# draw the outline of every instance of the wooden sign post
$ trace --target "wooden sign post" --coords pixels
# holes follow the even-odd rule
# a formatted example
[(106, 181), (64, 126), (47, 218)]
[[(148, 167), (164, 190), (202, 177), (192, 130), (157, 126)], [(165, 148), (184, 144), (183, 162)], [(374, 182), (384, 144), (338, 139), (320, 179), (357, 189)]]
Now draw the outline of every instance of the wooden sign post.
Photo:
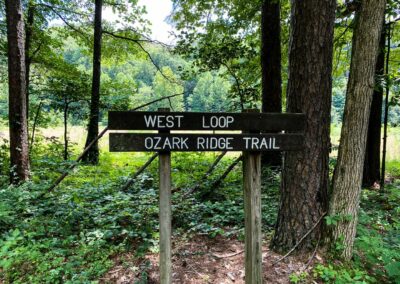
[[(122, 133), (118, 132), (110, 133), (110, 141), (109, 146), (111, 152), (159, 152), (159, 179), (160, 211), (159, 215), (160, 225), (160, 284), (172, 284), (171, 239), (171, 151), (187, 152), (192, 151), (243, 151), (243, 174), (245, 221), (245, 284), (257, 284), (262, 283), (262, 247), (261, 224), (261, 151), (294, 151), (302, 149), (303, 141), (303, 131), (306, 117), (302, 114), (261, 113), (253, 110), (242, 113), (197, 113), (171, 112), (167, 109), (159, 109), (159, 112), (109, 112), (109, 130), (156, 130), (160, 133)], [(169, 133), (175, 130), (183, 131), (188, 130), (207, 131), (207, 133), (199, 134)], [(239, 130), (246, 133), (239, 134), (215, 133), (218, 130), (230, 131)], [(259, 134), (269, 131), (274, 133)], [(212, 130), (215, 134), (210, 134)]]
[[(170, 151), (162, 151), (159, 155), (159, 213), (160, 253), (160, 283), (171, 284), (172, 282), (172, 272), (171, 249), (171, 223), (172, 217), (171, 194), (171, 155)], [(160, 133), (170, 133), (170, 130), (161, 130)], [(169, 112), (169, 109), (159, 109), (159, 111), (165, 111)]]
[(245, 151), (243, 154), (243, 176), (244, 198), (245, 230), (245, 283), (258, 284), (262, 283), (262, 232), (261, 220), (262, 215), (261, 208), (261, 152), (253, 152)]

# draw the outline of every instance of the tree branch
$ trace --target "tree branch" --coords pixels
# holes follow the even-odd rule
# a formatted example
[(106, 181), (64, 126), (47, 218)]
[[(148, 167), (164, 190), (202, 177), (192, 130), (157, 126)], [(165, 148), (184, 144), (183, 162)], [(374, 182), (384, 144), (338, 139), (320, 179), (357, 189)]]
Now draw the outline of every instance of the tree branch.
[(119, 35), (109, 31), (103, 30), (103, 33), (113, 37), (116, 38), (125, 40), (133, 42), (138, 45), (141, 50), (147, 55), (149, 59), (157, 70), (162, 76), (164, 78), (169, 82), (173, 84), (181, 85), (180, 83), (174, 80), (173, 80), (164, 74), (161, 69), (155, 61), (151, 55), (150, 52), (147, 51), (142, 44), (142, 42), (150, 42), (154, 43), (154, 41), (141, 39), (136, 39), (121, 35)]
[(36, 3), (33, 5), (38, 6), (40, 6), (48, 8), (54, 11), (54, 9), (55, 9), (67, 12), (73, 14), (86, 17), (89, 18), (90, 15), (88, 14), (83, 13), (68, 9), (67, 9), (63, 7), (51, 5), (43, 3)]
[(241, 110), (243, 111), (244, 109), (244, 99), (240, 82), (239, 78), (236, 75), (233, 70), (229, 67), (227, 63), (221, 62), (221, 65), (225, 66), (227, 69), (227, 70), (234, 79), (237, 87), (240, 101)]
[(90, 41), (86, 34), (81, 30), (75, 27), (71, 24), (55, 9), (51, 6), (46, 6), (50, 9), (62, 20), (65, 24), (66, 25), (71, 29), (80, 34), (89, 42), (91, 42)]
[(126, 191), (132, 184), (139, 175), (144, 172), (144, 171), (159, 155), (159, 153), (154, 153), (145, 164), (136, 171), (137, 172), (133, 174), (122, 188), (121, 190), (124, 191)]
[(392, 21), (386, 23), (385, 25), (387, 26), (395, 23), (399, 21), (400, 21), (400, 17), (397, 18)]
[(299, 240), (291, 250), (282, 257), (276, 261), (272, 264), (273, 266), (280, 262), (291, 254), (302, 242), (318, 225), (321, 221), (326, 215), (326, 213), (323, 213), (317, 221), (307, 233)]

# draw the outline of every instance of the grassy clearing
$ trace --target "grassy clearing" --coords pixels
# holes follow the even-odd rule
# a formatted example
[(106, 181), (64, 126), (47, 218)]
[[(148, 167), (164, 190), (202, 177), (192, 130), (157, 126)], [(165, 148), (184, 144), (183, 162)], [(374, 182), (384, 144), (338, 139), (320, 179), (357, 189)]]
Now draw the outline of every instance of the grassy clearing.
[[(388, 129), (387, 152), (387, 162), (394, 161), (400, 161), (400, 127), (389, 127)], [(340, 136), (341, 126), (336, 125), (332, 125), (331, 128), (331, 141), (334, 147), (338, 147), (340, 141)], [(336, 150), (332, 152), (332, 156), (337, 156), (337, 150)], [(383, 134), (383, 130), (382, 128), (382, 132)]]
[(390, 161), (386, 164), (387, 170), (390, 176), (396, 179), (400, 179), (400, 160), (394, 160)]

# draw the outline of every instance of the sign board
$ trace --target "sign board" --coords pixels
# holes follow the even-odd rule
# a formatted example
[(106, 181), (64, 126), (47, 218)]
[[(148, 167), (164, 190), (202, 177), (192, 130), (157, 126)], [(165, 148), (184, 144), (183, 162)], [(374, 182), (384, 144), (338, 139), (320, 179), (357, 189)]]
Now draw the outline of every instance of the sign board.
[[(268, 151), (288, 151), (301, 150), (303, 146), (303, 132), (305, 125), (305, 114), (259, 113), (255, 112), (235, 113), (189, 113), (161, 111), (157, 112), (109, 112), (109, 130), (158, 130), (158, 134), (150, 133), (110, 133), (110, 152), (159, 152), (160, 236), (160, 284), (172, 284), (171, 239), (171, 224), (172, 215), (171, 196), (171, 151), (183, 152), (192, 151), (243, 151), (243, 174), (245, 225), (245, 284), (262, 283), (261, 188), (261, 152)], [(174, 130), (211, 131), (215, 130), (234, 131), (241, 130), (247, 134), (229, 134), (225, 133), (209, 134), (199, 134), (169, 133)]]
[(111, 152), (139, 152), (176, 151), (180, 152), (199, 151), (258, 151), (262, 152), (267, 151), (289, 151), (300, 150), (303, 145), (303, 134), (218, 134), (214, 135), (210, 134), (147, 134), (125, 133), (110, 133), (110, 143), (109, 147)]
[(126, 111), (110, 111), (108, 118), (108, 126), (110, 130), (195, 130), (199, 131), (222, 130), (270, 131), (274, 132), (279, 131), (300, 131), (304, 129), (305, 122), (305, 118), (304, 114), (261, 113), (207, 113), (185, 112), (148, 112)]

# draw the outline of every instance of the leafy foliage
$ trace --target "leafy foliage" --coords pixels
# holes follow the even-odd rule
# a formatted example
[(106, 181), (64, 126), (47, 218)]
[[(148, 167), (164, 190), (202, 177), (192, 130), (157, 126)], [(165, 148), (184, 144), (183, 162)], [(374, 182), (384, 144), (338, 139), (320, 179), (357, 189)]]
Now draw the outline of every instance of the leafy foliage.
[[(63, 162), (61, 157), (62, 145), (59, 141), (43, 139), (39, 136), (32, 153), (33, 167), (33, 181), (19, 187), (7, 186), (6, 178), (0, 187), (0, 278), (7, 282), (18, 283), (80, 283), (93, 281), (101, 277), (111, 266), (113, 256), (128, 251), (134, 251), (137, 256), (144, 255), (148, 250), (157, 251), (158, 241), (158, 188), (156, 176), (157, 168), (155, 163), (126, 191), (121, 190), (127, 175), (142, 164), (149, 157), (137, 154), (133, 160), (132, 155), (120, 153), (116, 154), (103, 153), (100, 165), (96, 167), (86, 166), (73, 173), (55, 192), (45, 194), (50, 181), (57, 177), (71, 162)], [(173, 165), (174, 187), (178, 189), (173, 196), (173, 225), (178, 234), (187, 232), (207, 234), (211, 237), (222, 234), (243, 236), (243, 202), (241, 185), (241, 172), (239, 166), (227, 179), (219, 189), (219, 199), (200, 200), (201, 193), (207, 186), (200, 188), (198, 193), (187, 197), (186, 193), (208, 168), (214, 156), (192, 153), (176, 155)], [(276, 217), (279, 180), (271, 173), (270, 179), (264, 181), (263, 208), (263, 222), (265, 230), (270, 230)], [(225, 159), (211, 177), (210, 181), (216, 178), (231, 163), (231, 159)]]
[[(399, 283), (400, 267), (400, 212), (398, 208), (398, 204), (400, 200), (400, 185), (398, 182), (388, 186), (385, 193), (378, 192), (364, 189), (363, 194), (356, 240), (355, 243), (356, 251), (353, 262), (347, 263), (332, 262), (332, 264), (319, 264), (314, 268), (313, 277), (321, 280), (326, 283)], [(336, 223), (337, 218), (341, 219), (341, 217), (326, 217), (327, 225)], [(340, 249), (340, 243), (337, 248)]]

